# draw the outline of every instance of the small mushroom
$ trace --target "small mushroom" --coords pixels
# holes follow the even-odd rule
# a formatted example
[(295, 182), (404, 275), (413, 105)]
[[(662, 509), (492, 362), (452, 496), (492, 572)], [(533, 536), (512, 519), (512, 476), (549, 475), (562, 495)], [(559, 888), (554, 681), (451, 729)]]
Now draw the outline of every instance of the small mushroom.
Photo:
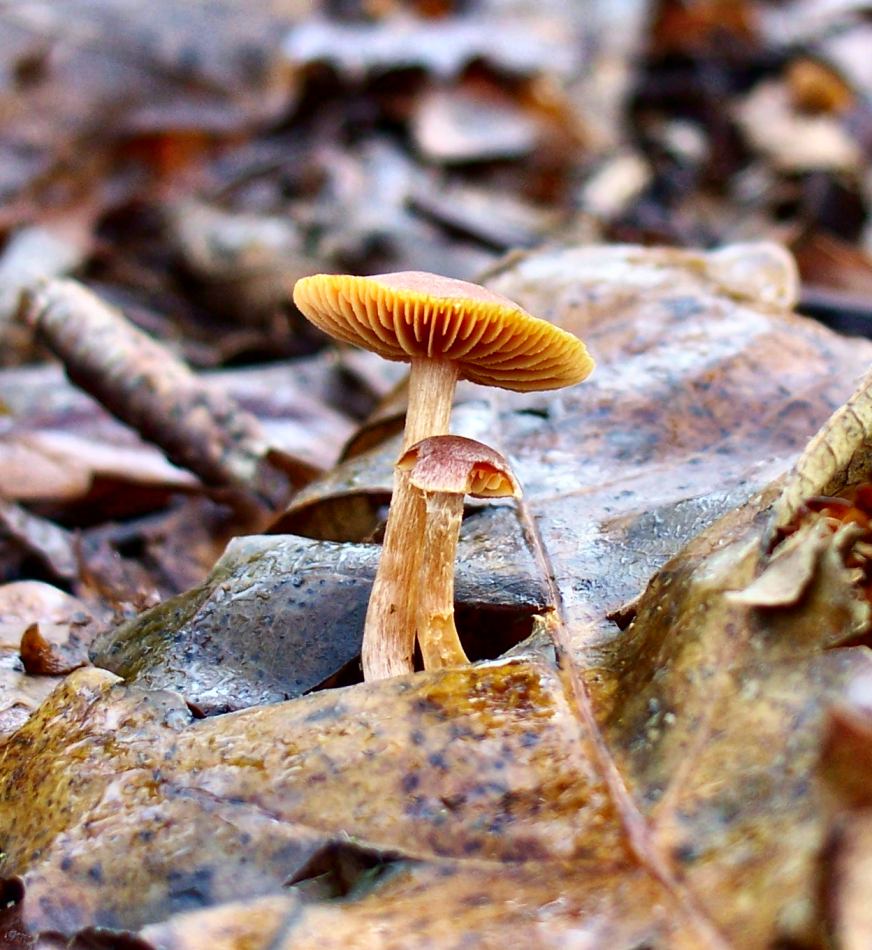
[(459, 639), (454, 620), (454, 567), (465, 493), (477, 497), (520, 497), (520, 490), (505, 458), (497, 451), (477, 441), (452, 435), (430, 437), (415, 444), (400, 457), (396, 468), (409, 473), (410, 484), (425, 495), (425, 527), (417, 610), (417, 634), (425, 670), (466, 664), (468, 660)]
[[(594, 365), (583, 343), (575, 336), (533, 316), (508, 299), (477, 285), (419, 271), (371, 276), (315, 275), (296, 282), (293, 302), (310, 321), (336, 339), (367, 348), (388, 359), (411, 362), (404, 449), (425, 438), (447, 433), (457, 379), (521, 391), (555, 389), (575, 384), (588, 376)], [(411, 672), (415, 633), (415, 592), (419, 571), (424, 510), (420, 495), (409, 486), (407, 473), (397, 471), (380, 562), (372, 590), (364, 631), (362, 658), (365, 679), (370, 680)]]

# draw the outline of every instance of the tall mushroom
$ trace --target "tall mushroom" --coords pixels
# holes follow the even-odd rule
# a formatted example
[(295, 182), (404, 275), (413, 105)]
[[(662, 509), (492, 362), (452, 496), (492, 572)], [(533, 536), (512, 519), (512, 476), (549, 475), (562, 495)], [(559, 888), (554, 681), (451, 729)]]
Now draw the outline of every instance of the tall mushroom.
[(477, 441), (452, 435), (430, 437), (415, 444), (400, 457), (396, 468), (408, 472), (411, 485), (423, 493), (425, 505), (425, 527), (416, 620), (417, 635), (425, 669), (436, 669), (468, 663), (454, 623), (454, 567), (465, 493), (477, 497), (520, 497), (520, 490), (505, 458), (497, 451)]
[[(301, 312), (320, 329), (339, 340), (367, 348), (388, 359), (412, 363), (403, 449), (425, 438), (447, 433), (455, 386), (458, 378), (519, 391), (556, 389), (582, 381), (594, 367), (583, 343), (575, 336), (533, 316), (508, 299), (477, 285), (419, 271), (372, 276), (316, 275), (297, 281), (293, 300)], [(411, 672), (415, 633), (415, 589), (419, 571), (424, 512), (421, 497), (409, 484), (407, 473), (397, 471), (381, 556), (366, 616), (362, 655), (364, 678), (370, 680)]]

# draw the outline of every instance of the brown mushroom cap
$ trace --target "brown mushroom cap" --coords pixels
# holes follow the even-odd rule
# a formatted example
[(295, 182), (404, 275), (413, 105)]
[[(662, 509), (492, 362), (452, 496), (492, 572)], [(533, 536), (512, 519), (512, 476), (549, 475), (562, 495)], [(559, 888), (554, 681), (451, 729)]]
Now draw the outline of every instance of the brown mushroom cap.
[(294, 288), (294, 303), (310, 321), (334, 338), (369, 349), (389, 360), (406, 361), (422, 358), (444, 359), (457, 364), (460, 377), (478, 383), (520, 391), (556, 389), (580, 382), (591, 373), (594, 363), (580, 339), (546, 321), (533, 317), (512, 301), (475, 284), (422, 272), (404, 272), (366, 277), (322, 274), (299, 279)]
[(398, 460), (397, 467), (410, 472), (410, 481), (419, 490), (430, 493), (469, 494), (475, 497), (519, 497), (521, 492), (505, 457), (495, 450), (475, 440), (453, 435), (440, 435), (425, 439), (410, 447)]

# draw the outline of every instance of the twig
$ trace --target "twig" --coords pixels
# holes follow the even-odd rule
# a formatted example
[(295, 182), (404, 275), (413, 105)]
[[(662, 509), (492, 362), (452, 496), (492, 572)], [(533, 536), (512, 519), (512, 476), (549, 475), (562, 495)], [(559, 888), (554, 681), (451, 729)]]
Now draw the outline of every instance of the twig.
[(311, 468), (272, 450), (258, 421), (225, 394), (207, 385), (161, 344), (130, 324), (121, 313), (105, 304), (95, 294), (73, 280), (55, 279), (43, 284), (29, 295), (24, 314), (40, 339), (63, 363), (69, 377), (121, 420), (135, 429), (143, 438), (159, 446), (174, 463), (196, 474), (206, 485), (233, 491), (238, 501), (275, 510), (285, 505), (294, 485), (311, 477)]

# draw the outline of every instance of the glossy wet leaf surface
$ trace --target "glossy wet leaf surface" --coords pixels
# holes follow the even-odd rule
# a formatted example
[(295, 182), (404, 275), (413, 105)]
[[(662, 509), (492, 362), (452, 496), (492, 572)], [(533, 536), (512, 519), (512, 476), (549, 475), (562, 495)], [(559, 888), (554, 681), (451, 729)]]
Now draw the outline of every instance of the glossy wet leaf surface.
[[(167, 601), (125, 625), (107, 632), (91, 649), (94, 662), (139, 685), (177, 690), (200, 711), (209, 714), (290, 698), (313, 689), (348, 667), (356, 668), (369, 593), (378, 558), (377, 546), (328, 543), (290, 536), (240, 538), (232, 543), (203, 587)], [(531, 631), (533, 615), (547, 606), (547, 588), (520, 536), (509, 537), (513, 520), (509, 509), (495, 508), (466, 522), (460, 544), (457, 595), (461, 620), (470, 631), (472, 656), (490, 656), (509, 648)], [(491, 542), (495, 534), (502, 543)]]

